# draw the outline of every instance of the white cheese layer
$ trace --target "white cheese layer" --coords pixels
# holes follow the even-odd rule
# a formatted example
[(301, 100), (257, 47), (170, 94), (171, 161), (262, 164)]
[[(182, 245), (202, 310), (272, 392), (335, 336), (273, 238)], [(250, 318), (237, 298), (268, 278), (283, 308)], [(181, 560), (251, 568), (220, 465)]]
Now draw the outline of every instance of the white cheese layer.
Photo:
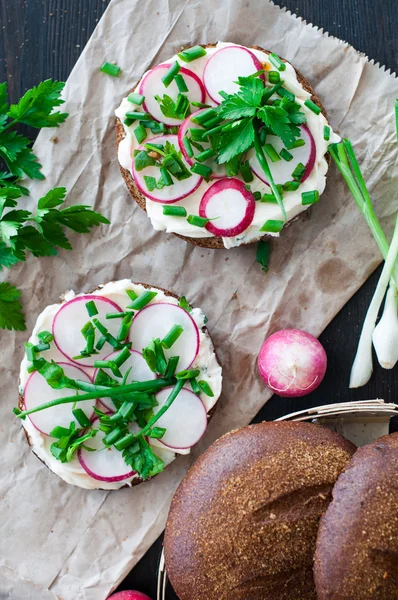
[[(307, 118), (307, 125), (315, 141), (316, 147), (316, 158), (314, 167), (310, 175), (300, 186), (298, 190), (284, 193), (283, 199), (288, 221), (292, 219), (308, 208), (308, 204), (303, 206), (301, 196), (302, 192), (317, 190), (321, 195), (325, 188), (328, 166), (325, 156), (329, 144), (337, 142), (341, 139), (331, 129), (329, 142), (324, 140), (324, 126), (329, 125), (323, 114), (317, 115), (306, 106), (303, 102), (311, 96), (298, 81), (295, 69), (287, 62), (285, 71), (281, 74), (284, 81), (284, 87), (295, 94), (296, 98)], [(193, 225), (183, 218), (163, 215), (162, 204), (146, 198), (146, 211), (155, 230), (178, 234), (194, 238), (215, 237), (205, 229)], [(284, 220), (281, 211), (277, 204), (257, 202), (252, 224), (239, 236), (222, 238), (225, 247), (229, 248), (252, 242), (261, 238), (263, 234), (258, 231), (267, 220)], [(125, 97), (115, 113), (123, 125), (126, 137), (119, 143), (118, 158), (120, 165), (132, 174), (133, 151), (139, 146), (133, 133), (136, 123), (128, 127), (124, 122), (127, 113), (132, 111), (132, 103)], [(237, 46), (237, 44), (219, 42), (215, 48), (206, 48), (207, 55), (189, 63), (183, 63), (176, 54), (165, 63), (178, 62), (196, 74), (202, 79), (204, 67), (209, 59), (218, 49), (228, 46)], [(200, 202), (204, 193), (213, 184), (214, 180), (207, 182), (203, 180), (199, 187), (189, 196), (173, 204), (173, 206), (184, 206), (189, 214), (198, 215)], [(255, 175), (250, 185), (252, 192), (260, 191), (262, 195), (270, 192), (270, 188)], [(272, 66), (266, 53), (258, 50), (249, 49), (262, 62)], [(206, 95), (206, 103), (214, 105), (212, 100)], [(155, 136), (148, 130), (148, 140)], [(271, 233), (267, 235), (278, 237), (280, 233)], [(134, 106), (134, 110), (143, 110), (142, 108)]]
[[(81, 466), (76, 455), (70, 463), (62, 463), (51, 455), (50, 447), (55, 439), (40, 432), (27, 417), (22, 423), (29, 437), (32, 449), (37, 456), (55, 473), (68, 483), (87, 489), (118, 489), (125, 485), (131, 485), (137, 476), (118, 482), (99, 481), (89, 476)], [(201, 373), (197, 378), (207, 381), (214, 393), (213, 397), (206, 396), (202, 391), (200, 397), (208, 413), (217, 401), (221, 393), (222, 381), (222, 371), (215, 354), (213, 345), (208, 334), (201, 331), (205, 324), (205, 316), (201, 309), (196, 308), (190, 313), (198, 328), (200, 336), (199, 352), (193, 363), (191, 368), (200, 369)], [(120, 281), (111, 282), (99, 287), (94, 293), (114, 301), (124, 311), (131, 301), (125, 292), (126, 289), (133, 290), (139, 295), (148, 289), (158, 293), (151, 303), (164, 302), (177, 305), (179, 301), (156, 288), (148, 288), (125, 279)], [(42, 331), (51, 331), (54, 318), (63, 304), (54, 304), (46, 307), (37, 320), (29, 341), (36, 345), (39, 341), (38, 334)], [(155, 454), (168, 465), (175, 459), (177, 454), (188, 454), (190, 450), (170, 450), (158, 440), (150, 440), (150, 444), (155, 448)], [(53, 343), (50, 349), (43, 354), (48, 361), (68, 361)], [(20, 374), (20, 392), (22, 395), (29, 376), (27, 369), (28, 362), (25, 356), (21, 363)], [(64, 296), (63, 300), (69, 300), (79, 295), (70, 290)], [(84, 368), (90, 376), (95, 369)]]

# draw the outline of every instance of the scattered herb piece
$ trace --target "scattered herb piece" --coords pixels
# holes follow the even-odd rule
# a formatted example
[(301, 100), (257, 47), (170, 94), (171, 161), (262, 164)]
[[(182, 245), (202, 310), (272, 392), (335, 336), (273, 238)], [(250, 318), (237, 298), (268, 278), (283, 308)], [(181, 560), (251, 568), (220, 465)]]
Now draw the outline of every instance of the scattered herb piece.
[(209, 220), (210, 219), (205, 218), (195, 215), (188, 215), (187, 220), (189, 224), (199, 227), (203, 228), (204, 227), (208, 224)]
[(142, 105), (145, 99), (145, 97), (144, 96), (134, 92), (133, 92), (128, 95), (128, 101), (134, 104), (138, 105)]
[(209, 383), (204, 380), (201, 380), (198, 382), (201, 389), (206, 395), (210, 397), (214, 397), (214, 394)]
[(193, 61), (207, 54), (206, 50), (203, 47), (199, 46), (194, 46), (192, 47), (187, 49), (179, 53), (178, 56), (181, 60), (188, 63)]
[(183, 217), (187, 217), (187, 212), (185, 208), (181, 206), (175, 206), (163, 205), (163, 214), (167, 216)]
[(305, 100), (304, 105), (317, 115), (319, 115), (321, 112), (321, 108), (311, 100), (310, 99), (306, 99), (308, 100)]
[(265, 232), (273, 233), (277, 233), (281, 231), (284, 225), (284, 221), (276, 220), (267, 220), (264, 224), (260, 229), (260, 231)]
[(301, 195), (302, 201), (302, 205), (310, 205), (315, 203), (319, 201), (319, 192), (316, 190), (312, 191), (303, 192)]
[(256, 261), (260, 264), (264, 273), (268, 271), (269, 260), (270, 256), (270, 244), (268, 241), (260, 240), (257, 245), (256, 257)]

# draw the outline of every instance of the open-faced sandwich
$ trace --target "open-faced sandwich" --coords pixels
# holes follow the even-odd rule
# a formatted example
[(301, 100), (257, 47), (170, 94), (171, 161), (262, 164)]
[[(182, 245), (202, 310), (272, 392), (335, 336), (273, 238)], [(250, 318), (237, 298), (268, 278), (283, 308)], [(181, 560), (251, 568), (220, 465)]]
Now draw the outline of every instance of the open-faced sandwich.
[(116, 111), (118, 157), (124, 179), (134, 199), (147, 213), (155, 229), (174, 233), (197, 245), (213, 248), (233, 247), (257, 241), (265, 235), (277, 236), (284, 226), (318, 200), (325, 187), (328, 166), (327, 149), (330, 143), (339, 140), (328, 123), (323, 106), (309, 83), (292, 65), (275, 54), (256, 46), (250, 48), (228, 43), (191, 47), (145, 73)]
[(205, 326), (206, 318), (200, 308), (192, 308), (187, 301), (159, 288), (124, 280), (105, 284), (89, 294), (67, 293), (61, 303), (48, 306), (39, 316), (26, 348), (26, 355), (21, 363), (19, 408), (14, 411), (22, 420), (28, 441), (34, 453), (55, 473), (67, 482), (85, 488), (117, 489), (126, 485), (134, 485), (159, 473), (180, 454), (187, 454), (205, 433), (209, 417), (221, 392), (222, 376), (212, 342)]

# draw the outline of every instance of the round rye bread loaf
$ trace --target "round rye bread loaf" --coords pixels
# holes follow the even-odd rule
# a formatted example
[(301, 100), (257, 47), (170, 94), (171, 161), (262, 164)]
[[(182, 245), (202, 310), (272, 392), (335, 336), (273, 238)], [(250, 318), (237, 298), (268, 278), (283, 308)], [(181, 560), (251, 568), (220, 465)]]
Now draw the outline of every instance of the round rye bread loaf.
[[(138, 188), (130, 171), (119, 165), (122, 176), (131, 195), (142, 210), (146, 211), (146, 198)], [(217, 236), (213, 237), (194, 238), (173, 233), (178, 237), (197, 246), (214, 249), (224, 249), (224, 244), (222, 238)], [(311, 100), (320, 108), (323, 115), (327, 117), (325, 109), (319, 97), (308, 80), (303, 76), (301, 72), (292, 65), (295, 69), (298, 81), (307, 92), (311, 94)], [(120, 141), (125, 137), (125, 133), (122, 122), (117, 117), (116, 122), (116, 145), (118, 149)], [(265, 49), (256, 45), (247, 47), (261, 51), (267, 54), (271, 54), (271, 51)], [(247, 243), (254, 243), (263, 238), (268, 237), (260, 233), (258, 238)], [(216, 43), (211, 43), (203, 45), (204, 48), (216, 47)], [(142, 77), (131, 90), (132, 93), (139, 84)], [(327, 158), (330, 165), (330, 157), (328, 153)], [(280, 58), (284, 62), (288, 63), (286, 59)], [(298, 217), (294, 217), (291, 222), (295, 221)]]
[(333, 499), (321, 521), (317, 540), (314, 571), (318, 600), (398, 600), (398, 432), (381, 438), (358, 450), (346, 470), (339, 478), (333, 490)]
[(180, 485), (173, 499), (167, 524), (164, 544), (167, 573), (180, 600), (310, 600), (316, 598), (312, 569), (318, 524), (331, 499), (331, 490), (339, 474), (344, 470), (355, 450), (355, 446), (339, 435), (318, 425), (296, 422), (264, 422), (239, 429), (220, 438), (197, 461)]

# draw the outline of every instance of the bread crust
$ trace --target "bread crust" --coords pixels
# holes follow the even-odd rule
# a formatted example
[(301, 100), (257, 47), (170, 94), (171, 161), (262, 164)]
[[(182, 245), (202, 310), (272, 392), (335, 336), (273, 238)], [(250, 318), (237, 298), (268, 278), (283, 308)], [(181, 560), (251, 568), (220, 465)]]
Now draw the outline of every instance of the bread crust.
[(369, 445), (358, 449), (345, 472), (340, 476), (333, 490), (333, 499), (321, 521), (317, 539), (314, 567), (314, 575), (319, 600), (398, 600), (398, 433), (379, 438)]
[[(134, 179), (129, 171), (123, 168), (119, 162), (119, 167), (123, 178), (131, 195), (138, 205), (146, 212), (146, 198), (138, 188), (135, 183)], [(194, 238), (174, 233), (172, 234), (183, 240), (199, 247), (215, 249), (224, 249), (225, 247), (221, 237), (199, 238)], [(307, 92), (311, 94), (311, 100), (319, 106), (323, 115), (328, 118), (323, 104), (308, 80), (303, 76), (301, 72), (292, 65), (296, 72), (297, 76), (299, 82)], [(116, 148), (118, 149), (119, 144), (125, 136), (123, 125), (118, 117), (116, 120)], [(272, 52), (259, 46), (255, 45), (247, 47), (269, 54)], [(270, 236), (264, 235), (257, 238), (249, 242), (242, 243), (242, 245), (246, 245), (254, 243)], [(216, 47), (216, 43), (210, 43), (202, 46), (208, 48)], [(297, 216), (290, 220), (284, 227), (297, 220)], [(131, 91), (133, 91), (139, 84), (141, 80), (139, 80)], [(281, 58), (282, 61), (291, 64), (285, 59)], [(328, 154), (327, 159), (330, 164), (330, 158)]]
[[(133, 285), (141, 285), (147, 289), (155, 289), (163, 292), (167, 296), (180, 300), (179, 296), (170, 291), (160, 287), (140, 282), (132, 282)], [(51, 471), (50, 467), (39, 457), (35, 451), (29, 434), (25, 428), (24, 429), (25, 436), (27, 441), (33, 454)], [(216, 357), (217, 363), (221, 366), (212, 338), (206, 326), (204, 326), (201, 330), (210, 340)], [(135, 486), (146, 481), (148, 481), (154, 477), (145, 479), (139, 478), (134, 479), (130, 484), (126, 484), (117, 489), (120, 489)], [(217, 401), (207, 414), (209, 424), (216, 410)], [(24, 399), (23, 394), (19, 394), (18, 407), (20, 410), (24, 410)], [(93, 294), (103, 288), (99, 286), (85, 293), (89, 294)], [(94, 489), (109, 491), (119, 491), (117, 490), (111, 490), (99, 487)], [(58, 303), (62, 305), (63, 301), (62, 299)], [(178, 459), (178, 454), (177, 454), (174, 460)], [(166, 469), (168, 465), (164, 468)]]
[(221, 437), (199, 458), (180, 485), (173, 499), (167, 523), (164, 544), (167, 573), (180, 600), (311, 600), (316, 598), (312, 574), (312, 562), (319, 519), (330, 501), (332, 486), (354, 453), (355, 447), (340, 435), (314, 424), (295, 422), (265, 422), (240, 429)]

